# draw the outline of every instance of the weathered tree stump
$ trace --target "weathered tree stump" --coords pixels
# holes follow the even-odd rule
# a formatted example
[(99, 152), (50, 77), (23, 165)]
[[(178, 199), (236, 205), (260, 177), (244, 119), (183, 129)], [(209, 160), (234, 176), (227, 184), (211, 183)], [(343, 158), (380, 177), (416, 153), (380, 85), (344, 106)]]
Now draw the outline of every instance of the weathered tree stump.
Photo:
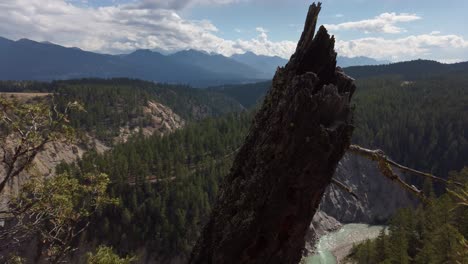
[(334, 49), (334, 40), (322, 25), (314, 37), (317, 19), (321, 7), (320, 3), (310, 6), (303, 33), (295, 53), (285, 67), (277, 70), (272, 86), (261, 108), (256, 116), (245, 142), (235, 159), (231, 172), (225, 179), (211, 217), (193, 251), (190, 262), (196, 264), (209, 263), (298, 263), (301, 258), (306, 231), (316, 211), (326, 187), (329, 185), (337, 165), (349, 145), (353, 129), (350, 102), (355, 86), (352, 79), (346, 76), (336, 65), (336, 53)]

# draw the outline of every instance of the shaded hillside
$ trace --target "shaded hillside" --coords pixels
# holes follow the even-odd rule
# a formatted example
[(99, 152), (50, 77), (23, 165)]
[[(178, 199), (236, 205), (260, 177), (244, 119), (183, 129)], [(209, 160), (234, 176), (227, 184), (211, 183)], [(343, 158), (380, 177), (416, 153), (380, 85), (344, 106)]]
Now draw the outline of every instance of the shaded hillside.
[(214, 87), (207, 88), (207, 90), (220, 93), (235, 99), (246, 108), (251, 108), (260, 103), (268, 90), (271, 88), (271, 80), (266, 82), (254, 83), (250, 84), (238, 85), (226, 85)]
[[(93, 93), (93, 89), (106, 89), (110, 92), (114, 89), (122, 89), (142, 95), (134, 97), (139, 98), (144, 95), (155, 98), (160, 102), (169, 107), (186, 120), (199, 120), (208, 117), (215, 116), (219, 116), (230, 112), (243, 110), (243, 108), (236, 100), (221, 94), (201, 89), (194, 89), (189, 86), (183, 85), (157, 84), (145, 81), (129, 79), (111, 79), (107, 80), (101, 79), (83, 79), (79, 80), (57, 81), (52, 83), (50, 87), (54, 92), (62, 87), (69, 88), (73, 88), (78, 92), (83, 92), (88, 96), (84, 98), (92, 97)], [(83, 87), (87, 88), (82, 91)]]
[[(359, 88), (356, 93), (356, 129), (353, 142), (372, 148), (381, 148), (395, 160), (413, 167), (446, 176), (450, 169), (460, 170), (466, 163), (463, 158), (468, 155), (466, 127), (468, 127), (468, 108), (468, 76), (467, 71), (462, 73), (435, 73), (428, 77), (414, 81), (410, 81), (400, 76), (395, 76), (396, 72), (392, 72), (391, 76), (382, 76), (371, 78), (358, 79), (357, 84)], [(209, 88), (235, 98), (244, 105), (252, 107), (262, 98), (268, 89), (267, 83)], [(444, 65), (443, 67), (460, 68), (465, 64)], [(382, 66), (371, 66), (370, 69), (377, 69)], [(423, 72), (425, 65), (417, 71)]]
[(356, 110), (356, 129), (353, 139), (355, 143), (372, 148), (381, 148), (394, 160), (413, 168), (429, 172), (446, 177), (450, 170), (459, 170), (467, 165), (468, 149), (468, 133), (466, 129), (468, 125), (468, 75), (448, 75), (410, 82), (397, 78), (374, 78), (358, 81), (359, 91), (355, 96)]
[(60, 107), (69, 102), (79, 101), (83, 105), (87, 112), (72, 112), (71, 117), (72, 125), (80, 130), (91, 132), (98, 138), (108, 143), (121, 134), (121, 128), (127, 128), (131, 130), (141, 127), (147, 127), (153, 124), (153, 118), (148, 115), (149, 102), (158, 102), (168, 107), (183, 119), (190, 122), (214, 116), (218, 116), (233, 112), (241, 111), (245, 109), (235, 100), (222, 94), (205, 90), (195, 89), (185, 86), (158, 84), (144, 81), (125, 79), (113, 79), (109, 80), (97, 79), (85, 79), (81, 80), (57, 81), (51, 83), (29, 82), (0, 82), (0, 92), (21, 92), (28, 91), (56, 93), (56, 101)]
[[(433, 79), (438, 79), (442, 80), (449, 79), (457, 79), (468, 74), (468, 62), (451, 64), (442, 64), (438, 62), (430, 61), (419, 60), (413, 61), (382, 65), (361, 66), (349, 67), (344, 69), (345, 72), (359, 81), (366, 79), (374, 78), (377, 82), (378, 79), (384, 80), (394, 78), (399, 78), (403, 81), (409, 81), (420, 80), (424, 82), (429, 82)], [(209, 90), (217, 91), (237, 99), (242, 104), (248, 108), (263, 98), (269, 88), (268, 82), (260, 82), (258, 83), (247, 84), (227, 85), (210, 87)], [(358, 89), (358, 94), (362, 89)]]
[(235, 54), (230, 57), (237, 61), (250, 66), (256, 69), (262, 73), (265, 78), (270, 79), (275, 73), (278, 67), (284, 67), (288, 61), (285, 59), (275, 56), (271, 56), (257, 55), (251, 52), (247, 52), (243, 54)]
[(371, 66), (357, 66), (345, 68), (344, 71), (349, 75), (356, 79), (360, 79), (379, 76), (390, 75), (397, 75), (406, 80), (414, 80), (432, 77), (451, 73), (456, 74), (466, 74), (468, 71), (468, 62), (457, 63), (453, 64), (443, 64), (435, 61), (423, 60), (416, 60), (414, 61), (402, 62), (390, 64)]

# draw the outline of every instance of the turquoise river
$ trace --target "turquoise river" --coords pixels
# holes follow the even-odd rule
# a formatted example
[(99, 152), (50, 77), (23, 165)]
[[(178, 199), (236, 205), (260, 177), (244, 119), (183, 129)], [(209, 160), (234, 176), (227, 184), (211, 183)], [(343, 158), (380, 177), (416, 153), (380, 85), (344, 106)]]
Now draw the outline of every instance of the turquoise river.
[(321, 237), (317, 245), (317, 251), (316, 255), (307, 257), (303, 263), (310, 264), (336, 264), (345, 258), (350, 251), (353, 245), (368, 239), (376, 238), (379, 234), (381, 230), (385, 228), (384, 226), (371, 226), (364, 224), (347, 224), (338, 230)]

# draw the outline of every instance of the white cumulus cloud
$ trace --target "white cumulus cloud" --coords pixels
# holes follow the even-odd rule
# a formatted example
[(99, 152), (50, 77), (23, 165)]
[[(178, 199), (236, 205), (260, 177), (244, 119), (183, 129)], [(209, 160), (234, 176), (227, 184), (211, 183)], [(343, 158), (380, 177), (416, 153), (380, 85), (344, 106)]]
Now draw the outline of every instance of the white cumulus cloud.
[(396, 24), (399, 23), (409, 22), (421, 19), (421, 17), (415, 14), (410, 14), (402, 13), (398, 14), (394, 13), (384, 13), (371, 19), (362, 20), (358, 21), (348, 22), (337, 24), (333, 24), (325, 25), (329, 31), (350, 30), (359, 30), (368, 33), (388, 33), (393, 34), (400, 33), (406, 31), (402, 28), (397, 26)]

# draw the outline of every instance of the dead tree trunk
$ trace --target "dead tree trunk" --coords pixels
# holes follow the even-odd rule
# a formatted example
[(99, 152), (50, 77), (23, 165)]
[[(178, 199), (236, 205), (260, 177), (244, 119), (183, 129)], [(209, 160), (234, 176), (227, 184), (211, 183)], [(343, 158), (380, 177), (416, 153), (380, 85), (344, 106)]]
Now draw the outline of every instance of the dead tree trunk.
[(298, 263), (301, 258), (306, 231), (319, 204), (325, 189), (330, 183), (336, 167), (349, 145), (353, 129), (350, 102), (355, 86), (352, 79), (346, 76), (336, 65), (336, 53), (334, 49), (334, 38), (329, 36), (325, 28), (321, 26), (314, 38), (317, 18), (321, 8), (320, 4), (310, 6), (304, 31), (295, 53), (285, 67), (277, 70), (272, 87), (254, 121), (244, 144), (237, 155), (230, 173), (225, 179), (211, 217), (193, 251), (190, 262), (196, 264), (225, 263)]

